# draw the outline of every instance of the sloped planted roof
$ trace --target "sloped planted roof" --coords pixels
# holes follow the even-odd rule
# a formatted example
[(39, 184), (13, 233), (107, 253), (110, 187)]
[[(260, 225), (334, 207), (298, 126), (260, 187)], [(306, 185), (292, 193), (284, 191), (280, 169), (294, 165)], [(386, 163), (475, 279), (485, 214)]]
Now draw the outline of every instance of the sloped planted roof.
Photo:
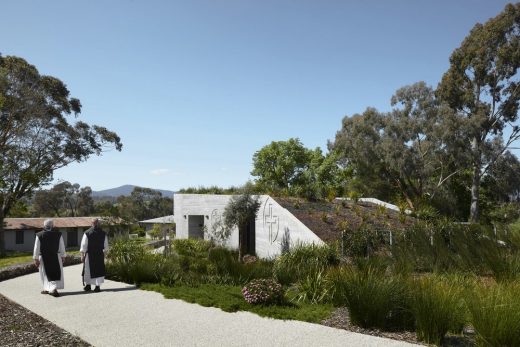
[[(3, 230), (15, 230), (38, 229), (42, 229), (44, 221), (49, 218), (5, 218), (4, 223)], [(53, 220), (55, 228), (67, 228), (90, 227), (93, 220), (101, 217), (57, 217), (55, 218), (50, 218)]]
[[(380, 230), (404, 230), (414, 223), (414, 218), (407, 215), (401, 215), (396, 206), (374, 199), (364, 199), (357, 202), (339, 199), (330, 202), (324, 201), (316, 201), (312, 202), (297, 198), (285, 197), (273, 197), (277, 202), (291, 213), (325, 242), (330, 242), (339, 241), (341, 237), (342, 228), (347, 227), (351, 230), (357, 230), (363, 225)], [(345, 222), (347, 225), (340, 225)]]

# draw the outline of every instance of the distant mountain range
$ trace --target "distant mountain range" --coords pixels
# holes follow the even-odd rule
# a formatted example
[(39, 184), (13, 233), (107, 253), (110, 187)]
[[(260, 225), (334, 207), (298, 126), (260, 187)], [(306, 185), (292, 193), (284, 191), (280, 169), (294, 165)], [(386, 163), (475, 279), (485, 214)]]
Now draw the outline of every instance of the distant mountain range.
[[(98, 191), (92, 191), (92, 197), (96, 198), (109, 197), (117, 197), (122, 195), (125, 196), (129, 196), (136, 186), (134, 185), (124, 185), (119, 187)], [(173, 191), (157, 189), (152, 190), (158, 191), (162, 193), (163, 197), (173, 197), (174, 192)]]

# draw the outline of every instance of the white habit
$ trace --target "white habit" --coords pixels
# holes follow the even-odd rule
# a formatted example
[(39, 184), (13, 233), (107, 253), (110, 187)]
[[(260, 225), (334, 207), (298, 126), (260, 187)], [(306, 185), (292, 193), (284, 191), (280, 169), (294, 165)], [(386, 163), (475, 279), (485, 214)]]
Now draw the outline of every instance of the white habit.
[(64, 278), (62, 258), (65, 257), (65, 248), (64, 244), (63, 237), (60, 236), (58, 254), (57, 254), (61, 272), (61, 279), (58, 281), (48, 281), (45, 271), (44, 264), (43, 260), (40, 254), (40, 238), (36, 237), (34, 249), (33, 254), (33, 260), (40, 260), (39, 271), (40, 276), (43, 286), (43, 290), (51, 292), (55, 290), (64, 288)]
[[(88, 246), (88, 238), (86, 234), (84, 234), (82, 239), (80, 248), (80, 252), (85, 253), (84, 268), (84, 283), (87, 285), (93, 285), (97, 286), (101, 285), (104, 281), (104, 276), (100, 277), (92, 278), (90, 276), (90, 271), (88, 253), (87, 254)], [(104, 243), (104, 248), (103, 253), (104, 251), (105, 255), (108, 250), (108, 243), (107, 236), (105, 236)]]

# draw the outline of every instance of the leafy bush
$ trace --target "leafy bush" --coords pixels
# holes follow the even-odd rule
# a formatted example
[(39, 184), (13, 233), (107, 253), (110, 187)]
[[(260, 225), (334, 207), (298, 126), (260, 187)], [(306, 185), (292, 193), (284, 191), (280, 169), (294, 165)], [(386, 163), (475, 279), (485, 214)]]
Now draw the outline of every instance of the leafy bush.
[(335, 289), (332, 295), (332, 300), (336, 305), (348, 307), (352, 323), (365, 328), (377, 328), (393, 330), (406, 329), (413, 325), (413, 318), (410, 313), (409, 306), (409, 294), (405, 278), (389, 276), (378, 266), (367, 265), (360, 269), (350, 266), (330, 271), (328, 277)]
[(435, 276), (430, 276), (418, 279), (412, 282), (412, 308), (416, 321), (416, 329), (419, 340), (429, 343), (439, 345), (442, 339), (446, 334), (450, 330), (460, 333), (464, 325), (465, 308), (461, 293), (462, 287), (452, 282), (452, 283)]
[(478, 344), (484, 346), (520, 346), (520, 284), (516, 283), (514, 284), (508, 283), (489, 286), (479, 286), (467, 296), (467, 302), (471, 318), (471, 322), (475, 329)]
[[(346, 245), (345, 250), (346, 255), (353, 257), (367, 257), (381, 249), (382, 246), (385, 245), (385, 238), (382, 232), (379, 231), (369, 225), (362, 223), (356, 230), (346, 230), (344, 234), (344, 244)], [(361, 218), (366, 218), (364, 214)]]
[(180, 255), (200, 257), (207, 257), (208, 255), (207, 253), (212, 246), (211, 242), (205, 240), (189, 239), (174, 239), (173, 242), (173, 247), (176, 253)]
[(294, 283), (301, 279), (304, 279), (308, 274), (316, 269), (323, 269), (331, 266), (335, 266), (339, 264), (339, 256), (337, 250), (333, 247), (311, 244), (309, 245), (299, 245), (290, 250), (276, 259), (274, 263), (273, 273), (275, 278), (282, 284), (287, 285)]
[(280, 303), (282, 299), (283, 295), (282, 290), (282, 286), (273, 279), (255, 279), (250, 282), (245, 286), (243, 287), (242, 292), (245, 300), (249, 303), (254, 305), (261, 304), (273, 304)]

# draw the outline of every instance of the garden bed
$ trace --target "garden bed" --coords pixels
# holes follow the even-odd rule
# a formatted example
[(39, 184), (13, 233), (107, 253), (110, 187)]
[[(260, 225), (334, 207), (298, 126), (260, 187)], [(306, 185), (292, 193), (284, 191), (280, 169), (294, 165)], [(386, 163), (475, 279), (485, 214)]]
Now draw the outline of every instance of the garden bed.
[[(38, 268), (34, 265), (33, 261), (29, 262), (26, 262), (8, 266), (4, 268), (0, 268), (0, 282), (3, 281), (32, 273), (38, 272)], [(67, 266), (74, 265), (81, 263), (81, 259), (79, 255), (67, 255), (64, 260), (63, 266)]]
[(0, 334), (1, 338), (0, 345), (5, 346), (21, 347), (30, 346), (67, 346), (88, 347), (92, 346), (78, 337), (71, 334), (32, 312), (17, 304), (1, 295), (0, 296)]

